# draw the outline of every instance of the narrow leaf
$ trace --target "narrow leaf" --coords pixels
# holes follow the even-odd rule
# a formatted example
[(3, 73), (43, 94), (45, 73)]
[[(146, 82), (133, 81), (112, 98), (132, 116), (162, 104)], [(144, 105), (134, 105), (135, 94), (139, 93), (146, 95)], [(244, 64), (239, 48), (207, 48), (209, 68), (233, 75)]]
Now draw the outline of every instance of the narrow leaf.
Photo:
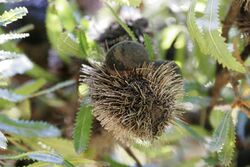
[(6, 132), (11, 134), (15, 134), (28, 137), (56, 137), (61, 135), (60, 130), (54, 126), (46, 123), (45, 122), (31, 121), (17, 120), (11, 119), (4, 115), (1, 115), (0, 113), (0, 130), (2, 130)]
[(196, 0), (192, 0), (191, 7), (190, 5), (189, 11), (187, 17), (187, 24), (190, 35), (194, 42), (195, 41), (196, 41), (200, 49), (204, 54), (208, 54), (209, 53), (208, 49), (206, 45), (206, 42), (204, 38), (204, 34), (201, 31), (199, 27), (198, 27), (196, 22), (195, 11), (194, 11), (196, 3)]
[(23, 54), (19, 54), (14, 52), (12, 52), (0, 50), (0, 61), (8, 60), (11, 59), (15, 59), (19, 57), (23, 56)]
[(242, 64), (235, 59), (229, 51), (226, 44), (225, 43), (223, 38), (220, 34), (218, 30), (215, 30), (211, 31), (205, 31), (205, 38), (207, 41), (207, 47), (208, 47), (212, 57), (214, 57), (218, 62), (219, 63), (228, 68), (239, 72), (245, 73), (246, 71)]
[(0, 25), (1, 25), (5, 26), (15, 21), (24, 17), (28, 12), (29, 11), (25, 8), (27, 7), (17, 7), (17, 8), (9, 10), (10, 11), (5, 11), (0, 17)]
[(55, 153), (52, 153), (44, 151), (32, 151), (34, 152), (29, 152), (16, 155), (0, 155), (0, 159), (5, 160), (11, 159), (14, 160), (22, 159), (26, 158), (43, 162), (51, 163), (65, 166), (66, 167), (75, 167), (71, 163), (65, 160), (64, 159), (63, 157)]
[(76, 122), (73, 134), (74, 141), (74, 145), (75, 149), (78, 154), (86, 150), (87, 149), (88, 141), (89, 143), (89, 138), (91, 134), (92, 120), (92, 111), (90, 106), (86, 106), (85, 105), (81, 106), (80, 111), (77, 113)]
[(245, 73), (246, 71), (242, 64), (235, 59), (232, 55), (227, 47), (227, 46), (224, 39), (221, 35), (221, 34), (218, 30), (220, 27), (219, 17), (218, 14), (219, 8), (219, 4), (218, 0), (208, 0), (207, 5), (207, 7), (205, 11), (204, 21), (206, 26), (202, 27), (204, 28), (205, 39), (207, 43), (207, 46), (212, 57), (214, 57), (218, 62), (219, 63), (228, 68), (242, 73)]
[(75, 81), (73, 80), (67, 80), (69, 81), (65, 81), (57, 84), (52, 87), (49, 88), (36, 93), (30, 96), (30, 97), (34, 97), (43, 95), (51, 93), (55, 91), (63, 88), (66, 87), (70, 86), (75, 84)]
[(22, 86), (15, 90), (15, 93), (23, 95), (29, 95), (37, 91), (41, 88), (46, 84), (46, 80), (41, 78), (42, 79), (34, 80), (36, 81), (31, 81), (27, 83), (22, 85)]
[(3, 133), (0, 131), (0, 149), (6, 149), (7, 147), (7, 140)]
[(14, 93), (6, 89), (1, 89), (0, 87), (0, 99), (3, 98), (1, 99), (7, 100), (11, 102), (19, 102), (27, 98), (25, 96)]
[(227, 137), (228, 131), (230, 127), (231, 112), (229, 112), (227, 111), (224, 115), (224, 116), (219, 125), (215, 130), (213, 134), (212, 140), (209, 144), (209, 150), (212, 152), (216, 152), (214, 151), (218, 152), (222, 150), (220, 149), (222, 149)]
[(27, 33), (9, 33), (7, 34), (1, 34), (0, 37), (0, 44), (2, 44), (10, 40), (16, 39), (20, 39), (28, 37), (30, 35)]
[(153, 43), (150, 37), (146, 34), (144, 34), (144, 39), (145, 47), (147, 51), (147, 52), (149, 55), (150, 60), (153, 61), (155, 58), (154, 54)]
[(85, 32), (81, 31), (79, 31), (78, 36), (80, 44), (79, 44), (80, 46), (80, 50), (83, 56), (86, 57), (88, 56), (87, 52), (89, 47), (88, 44), (87, 38)]
[[(11, 59), (3, 61), (0, 62), (0, 74), (4, 77), (11, 77), (17, 74), (22, 74), (29, 70), (31, 70), (33, 67), (33, 63), (24, 55), (21, 56), (14, 59)], [(11, 55), (14, 56), (16, 55)]]
[(234, 153), (235, 145), (236, 140), (235, 127), (233, 123), (232, 117), (231, 116), (229, 122), (230, 126), (229, 124), (228, 134), (226, 138), (226, 140), (222, 150), (221, 151), (220, 153), (219, 151), (219, 159), (222, 164), (226, 166), (229, 166), (231, 164)]

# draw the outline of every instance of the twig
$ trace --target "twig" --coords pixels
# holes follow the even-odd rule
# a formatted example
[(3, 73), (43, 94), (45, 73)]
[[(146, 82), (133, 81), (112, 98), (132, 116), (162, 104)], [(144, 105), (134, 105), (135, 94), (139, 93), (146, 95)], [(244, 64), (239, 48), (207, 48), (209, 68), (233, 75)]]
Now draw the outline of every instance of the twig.
[(138, 159), (129, 147), (124, 145), (120, 143), (120, 144), (130, 157), (133, 158), (136, 163), (136, 166), (138, 167), (142, 167), (142, 165)]

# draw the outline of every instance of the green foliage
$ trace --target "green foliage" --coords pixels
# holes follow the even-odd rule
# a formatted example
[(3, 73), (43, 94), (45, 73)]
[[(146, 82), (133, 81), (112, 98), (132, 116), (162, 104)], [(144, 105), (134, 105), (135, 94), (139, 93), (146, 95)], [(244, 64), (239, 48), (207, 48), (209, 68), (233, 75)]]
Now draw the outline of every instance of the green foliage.
[(231, 112), (226, 112), (224, 115), (224, 116), (219, 125), (215, 130), (213, 134), (213, 136), (212, 140), (209, 144), (209, 150), (213, 152), (220, 152), (222, 150), (223, 146), (224, 145), (229, 131), (230, 125), (231, 116)]
[(27, 121), (21, 120), (17, 120), (11, 119), (4, 115), (0, 114), (0, 130), (2, 130), (8, 133), (22, 136), (31, 137), (56, 137), (61, 135), (60, 130), (56, 128), (56, 127), (44, 122)]
[(151, 61), (155, 60), (154, 49), (153, 48), (153, 44), (150, 37), (148, 36), (150, 35), (144, 34), (144, 39), (145, 47), (149, 55), (149, 57)]
[(20, 39), (28, 37), (30, 35), (27, 33), (8, 33), (6, 34), (1, 34), (0, 37), (0, 44), (2, 44), (10, 40), (16, 39)]
[(105, 0), (109, 2), (114, 2), (119, 4), (122, 5), (126, 5), (130, 6), (137, 7), (141, 4), (142, 0)]
[(19, 19), (21, 19), (28, 13), (27, 8), (23, 7), (17, 7), (17, 8), (9, 10), (10, 11), (5, 11), (0, 17), (0, 24), (1, 26), (5, 26)]
[(82, 105), (79, 112), (78, 113), (76, 118), (76, 122), (74, 131), (73, 135), (74, 141), (74, 145), (75, 149), (78, 154), (86, 150), (87, 148), (88, 143), (90, 139), (92, 123), (92, 108), (88, 106)]
[(201, 26), (203, 33), (201, 31), (198, 27), (196, 23), (194, 9), (195, 5), (195, 1), (193, 1), (190, 9), (188, 14), (187, 23), (191, 37), (196, 40), (201, 50), (204, 54), (209, 54), (225, 67), (240, 72), (245, 73), (246, 71), (242, 64), (240, 63), (233, 57), (224, 41), (225, 41), (218, 29), (220, 29), (220, 25), (218, 13), (219, 8), (219, 4), (218, 0), (208, 0), (204, 17), (203, 16), (202, 21), (204, 25), (201, 25)]
[(37, 151), (33, 152), (29, 152), (16, 155), (0, 155), (0, 158), (1, 160), (10, 159), (16, 160), (21, 159), (28, 159), (40, 161), (45, 162), (61, 165), (65, 167), (74, 167), (74, 165), (73, 165), (62, 157), (61, 156), (54, 153), (47, 152), (43, 151)]
[(229, 126), (228, 133), (226, 137), (225, 142), (222, 149), (218, 154), (219, 154), (219, 159), (221, 163), (222, 164), (226, 166), (229, 166), (231, 163), (234, 156), (235, 147), (236, 137), (235, 130), (236, 130), (234, 125), (233, 122), (232, 117), (230, 117), (230, 120), (228, 122)]
[(3, 133), (0, 131), (0, 149), (6, 149), (7, 147), (7, 140)]
[(209, 53), (208, 49), (206, 45), (206, 42), (204, 38), (204, 34), (201, 31), (196, 22), (195, 11), (196, 0), (192, 0), (187, 17), (187, 24), (188, 28), (191, 38), (193, 38), (194, 42), (195, 40), (201, 50), (204, 54), (208, 54)]

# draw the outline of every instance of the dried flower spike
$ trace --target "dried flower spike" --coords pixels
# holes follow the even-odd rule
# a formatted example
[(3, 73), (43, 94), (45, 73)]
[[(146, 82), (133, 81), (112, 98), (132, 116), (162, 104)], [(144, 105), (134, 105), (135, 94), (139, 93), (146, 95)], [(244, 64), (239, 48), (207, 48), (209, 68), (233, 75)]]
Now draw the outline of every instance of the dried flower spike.
[(151, 141), (156, 137), (162, 134), (166, 126), (167, 126), (174, 122), (181, 114), (181, 107), (177, 102), (183, 97), (183, 84), (181, 75), (177, 71), (178, 68), (174, 62), (166, 62), (162, 63), (146, 63), (128, 70), (122, 71), (117, 70), (111, 73), (108, 69), (106, 64), (89, 66), (83, 64), (82, 71), (81, 81), (88, 84), (90, 88), (90, 96), (93, 107), (93, 114), (101, 123), (104, 128), (113, 133), (115, 137), (124, 142), (147, 141)]

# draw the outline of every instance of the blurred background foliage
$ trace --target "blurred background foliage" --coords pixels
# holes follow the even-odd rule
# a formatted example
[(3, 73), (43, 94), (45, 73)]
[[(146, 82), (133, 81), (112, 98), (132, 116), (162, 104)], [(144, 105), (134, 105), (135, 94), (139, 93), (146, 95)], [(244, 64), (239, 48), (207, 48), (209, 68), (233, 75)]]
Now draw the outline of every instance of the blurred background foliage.
[[(111, 166), (115, 167), (126, 166), (159, 166), (168, 167), (219, 166), (243, 166), (250, 165), (249, 129), (250, 83), (249, 71), (250, 59), (246, 59), (244, 64), (248, 72), (243, 73), (237, 84), (237, 92), (234, 84), (229, 82), (219, 89), (215, 89), (218, 70), (216, 62), (218, 58), (206, 55), (199, 46), (188, 28), (195, 21), (199, 26), (206, 7), (210, 6), (216, 8), (211, 12), (206, 12), (210, 17), (214, 11), (220, 21), (224, 20), (232, 2), (228, 0), (220, 0), (220, 8), (210, 0), (196, 0), (193, 12), (190, 9), (192, 1), (182, 0), (175, 1), (165, 0), (133, 0), (129, 1), (117, 0), (102, 1), (98, 0), (36, 0), (24, 1), (12, 0), (10, 1), (0, 1), (1, 7), (0, 26), (1, 24), (0, 45), (0, 166)], [(88, 64), (94, 61), (104, 61), (107, 50), (120, 40), (135, 40), (144, 44), (152, 60), (173, 60), (178, 64), (184, 79), (185, 96), (182, 102), (187, 111), (183, 116), (184, 123), (178, 121), (176, 126), (167, 127), (166, 132), (152, 144), (141, 145), (137, 144), (129, 147), (119, 144), (111, 134), (107, 133), (91, 115), (91, 108), (88, 104), (88, 85), (79, 84), (80, 67), (82, 63)], [(232, 48), (236, 52), (240, 52), (245, 46), (245, 42), (239, 30), (235, 26), (230, 29), (228, 40), (228, 48)], [(195, 13), (197, 19), (192, 18), (188, 21), (187, 16)], [(239, 73), (230, 70), (230, 78)], [(215, 104), (213, 91), (218, 91)], [(226, 43), (220, 41), (214, 44), (219, 46)]]

